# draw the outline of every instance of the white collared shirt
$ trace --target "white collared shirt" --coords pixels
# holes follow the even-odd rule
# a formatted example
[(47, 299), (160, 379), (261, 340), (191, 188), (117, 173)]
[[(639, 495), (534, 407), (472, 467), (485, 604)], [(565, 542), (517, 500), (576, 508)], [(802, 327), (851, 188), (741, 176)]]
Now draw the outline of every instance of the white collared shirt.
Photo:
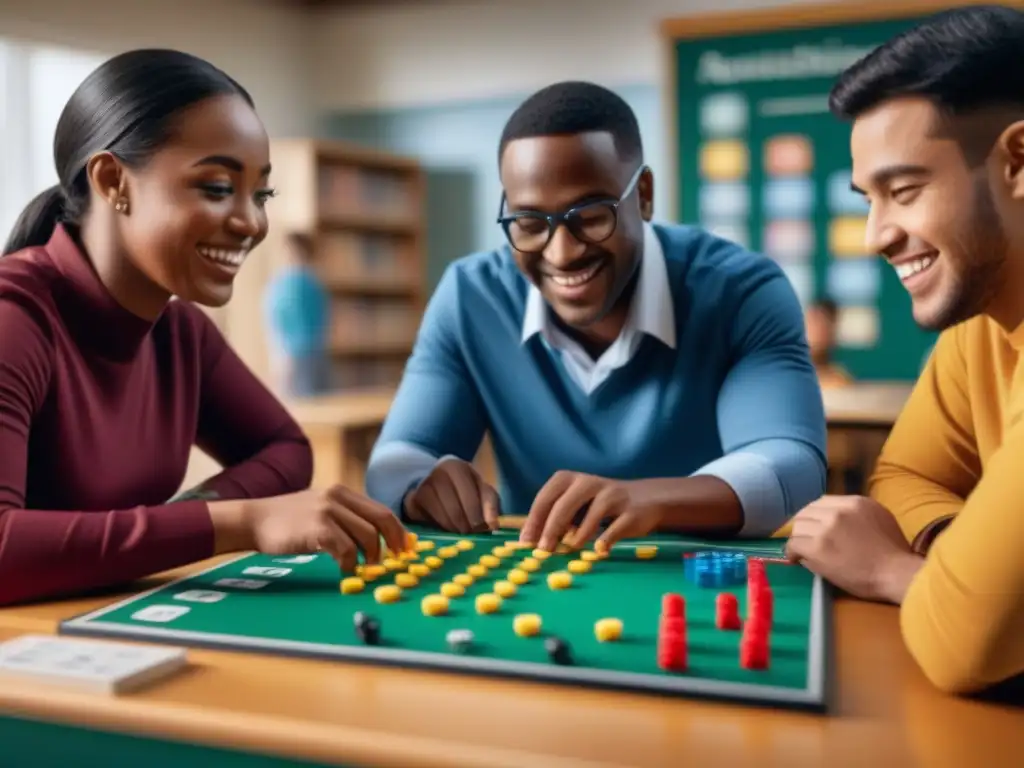
[(676, 348), (676, 324), (674, 308), (662, 246), (652, 226), (645, 223), (643, 247), (638, 282), (623, 329), (610, 347), (595, 361), (580, 344), (561, 331), (551, 320), (550, 310), (537, 287), (531, 284), (527, 297), (522, 330), (522, 343), (539, 333), (550, 348), (559, 352), (568, 373), (586, 394), (591, 394), (604, 382), (613, 371), (626, 365), (637, 351), (644, 334), (653, 336), (672, 349)]

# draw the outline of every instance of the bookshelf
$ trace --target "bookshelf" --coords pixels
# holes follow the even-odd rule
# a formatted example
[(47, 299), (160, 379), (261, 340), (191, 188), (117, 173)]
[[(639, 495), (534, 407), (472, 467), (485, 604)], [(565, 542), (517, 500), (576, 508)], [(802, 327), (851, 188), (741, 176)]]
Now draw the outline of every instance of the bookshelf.
[(425, 260), (424, 171), (417, 161), (337, 141), (306, 139), (275, 140), (272, 147), (273, 183), (279, 194), (271, 204), (271, 232), (266, 247), (271, 254), (268, 281), (272, 279), (286, 236), (296, 232), (308, 235), (314, 246), (314, 268), (331, 296), (330, 349), (334, 388), (341, 391), (396, 385), (411, 351), (425, 304)]

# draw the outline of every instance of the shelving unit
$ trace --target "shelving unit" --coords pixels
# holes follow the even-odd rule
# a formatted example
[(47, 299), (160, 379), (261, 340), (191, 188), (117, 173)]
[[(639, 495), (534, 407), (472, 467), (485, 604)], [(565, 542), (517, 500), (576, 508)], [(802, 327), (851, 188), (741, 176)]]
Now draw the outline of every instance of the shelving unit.
[(277, 141), (272, 145), (273, 183), (280, 195), (271, 203), (271, 234), (265, 247), (270, 254), (268, 282), (279, 265), (284, 238), (296, 232), (308, 235), (314, 244), (314, 266), (332, 298), (330, 338), (334, 385), (339, 390), (397, 385), (415, 338), (425, 303), (425, 263), (424, 173), (418, 162), (335, 141), (289, 139)]

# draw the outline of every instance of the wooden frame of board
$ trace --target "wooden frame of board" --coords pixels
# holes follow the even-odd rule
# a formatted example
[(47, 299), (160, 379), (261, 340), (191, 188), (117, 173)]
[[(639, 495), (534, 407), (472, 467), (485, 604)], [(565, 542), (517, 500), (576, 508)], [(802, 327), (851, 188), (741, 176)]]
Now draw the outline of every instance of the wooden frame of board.
[[(963, 6), (991, 4), (985, 0), (962, 0), (955, 2), (944, 0), (870, 0), (866, 2), (800, 3), (782, 7), (710, 13), (664, 19), (660, 24), (661, 45), (664, 75), (662, 79), (662, 103), (666, 105), (665, 115), (667, 144), (665, 148), (669, 171), (667, 199), (672, 212), (679, 210), (678, 106), (677, 100), (678, 88), (674, 63), (674, 46), (678, 41), (747, 32), (805, 28), (850, 22), (882, 21), (926, 15)], [(1024, 7), (1024, 0), (1002, 0), (1002, 5)]]

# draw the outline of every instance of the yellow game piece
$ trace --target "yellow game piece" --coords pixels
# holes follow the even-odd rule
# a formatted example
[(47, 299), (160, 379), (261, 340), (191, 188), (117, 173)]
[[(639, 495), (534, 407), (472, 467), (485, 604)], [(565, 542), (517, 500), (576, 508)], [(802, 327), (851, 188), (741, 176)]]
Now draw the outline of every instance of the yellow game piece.
[(489, 570), (484, 565), (476, 564), (468, 567), (467, 569), (467, 573), (475, 578), (482, 578), (486, 576)]
[(414, 551), (418, 540), (418, 535), (412, 532), (407, 532), (405, 538), (405, 545), (406, 551)]
[(608, 550), (607, 544), (603, 539), (599, 539), (595, 541), (594, 548), (595, 553), (600, 557), (602, 555), (607, 554)]
[(404, 570), (407, 564), (402, 560), (395, 558), (384, 558), (383, 565), (387, 571), (395, 571)]
[(494, 592), (503, 598), (507, 598), (512, 596), (516, 593), (517, 589), (516, 585), (510, 581), (501, 580), (494, 583)]
[(400, 587), (396, 585), (383, 585), (378, 587), (374, 591), (374, 597), (377, 602), (382, 603), (392, 603), (397, 601), (401, 598), (402, 591)]
[(519, 564), (519, 569), (531, 572), (537, 571), (541, 566), (540, 562), (537, 559), (530, 557), (523, 559)]
[(395, 584), (400, 587), (405, 588), (411, 588), (416, 586), (419, 582), (416, 576), (415, 576), (410, 573), (397, 573), (395, 577)]
[(445, 546), (437, 550), (438, 554), (441, 558), (448, 559), (455, 557), (459, 551), (455, 546)]
[(500, 607), (502, 602), (502, 598), (496, 594), (488, 593), (477, 595), (475, 602), (475, 606), (478, 613), (483, 614), (488, 614), (496, 612)]
[(516, 550), (531, 549), (535, 548), (535, 542), (514, 541), (516, 542), (510, 542), (506, 545)]
[(541, 617), (537, 614), (519, 614), (514, 618), (513, 625), (513, 629), (516, 634), (523, 637), (535, 636), (539, 633), (542, 625)]
[(398, 559), (405, 561), (417, 560), (420, 556), (415, 552), (407, 551), (399, 554)]
[(574, 560), (569, 562), (567, 567), (570, 572), (576, 574), (581, 574), (589, 572), (593, 564), (589, 561), (585, 560)]
[(439, 557), (435, 556), (429, 556), (425, 558), (424, 562), (429, 568), (434, 569), (441, 567), (443, 564), (443, 559)]
[(507, 575), (507, 579), (514, 584), (521, 585), (526, 583), (529, 579), (529, 575), (526, 571), (519, 569), (511, 569)]
[(563, 571), (559, 571), (553, 573), (548, 576), (547, 581), (549, 588), (554, 589), (565, 589), (572, 585), (572, 576), (570, 573)]
[(492, 551), (493, 556), (497, 558), (505, 558), (511, 556), (514, 548), (510, 546), (496, 546)]
[(465, 593), (465, 587), (459, 584), (452, 582), (447, 582), (441, 585), (440, 590), (441, 594), (449, 598), (462, 597)]
[(431, 616), (438, 616), (447, 613), (449, 602), (447, 597), (443, 595), (427, 595), (421, 602), (421, 609), (424, 615)]
[(534, 548), (531, 553), (533, 557), (538, 560), (544, 560), (551, 556), (551, 552), (538, 548)]
[(463, 574), (459, 574), (453, 577), (452, 581), (462, 586), (467, 587), (473, 584), (475, 580), (473, 576), (467, 573)]
[(599, 559), (599, 555), (595, 552), (587, 550), (589, 551), (582, 551), (579, 556), (581, 560), (590, 562), (595, 561)]
[(463, 539), (458, 541), (455, 545), (456, 548), (461, 551), (467, 551), (473, 549), (474, 544), (471, 540)]
[(572, 548), (568, 544), (564, 543), (560, 543), (556, 548), (555, 552), (558, 554), (566, 554), (572, 551)]
[(431, 573), (431, 569), (427, 565), (419, 563), (414, 563), (409, 565), (408, 572), (417, 578), (422, 578), (427, 576)]
[(387, 570), (382, 564), (371, 564), (369, 565), (364, 565), (362, 573), (363, 578), (369, 581), (371, 581), (385, 574)]
[(497, 557), (493, 555), (485, 555), (480, 558), (480, 564), (487, 568), (496, 568), (500, 566), (501, 560)]
[(340, 583), (340, 591), (344, 594), (354, 594), (363, 590), (365, 583), (363, 579), (358, 577), (349, 577), (344, 579)]
[(596, 622), (594, 628), (596, 639), (600, 642), (605, 642), (614, 641), (620, 639), (623, 629), (623, 622), (615, 618), (605, 618)]
[(435, 548), (435, 542), (427, 540), (422, 541), (418, 541), (415, 546), (416, 551), (420, 552), (425, 551), (431, 550)]
[(637, 546), (635, 550), (635, 556), (639, 559), (653, 559), (657, 554), (657, 546)]

